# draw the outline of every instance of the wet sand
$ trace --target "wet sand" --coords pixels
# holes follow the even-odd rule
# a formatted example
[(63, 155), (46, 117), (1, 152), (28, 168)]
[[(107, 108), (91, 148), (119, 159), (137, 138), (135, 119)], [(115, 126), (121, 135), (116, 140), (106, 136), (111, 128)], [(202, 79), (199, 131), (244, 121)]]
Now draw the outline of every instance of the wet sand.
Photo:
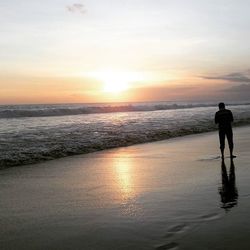
[(249, 249), (250, 216), (250, 127), (235, 128), (235, 153), (238, 157), (234, 161), (234, 172), (229, 158), (225, 158), (225, 166), (221, 167), (221, 161), (219, 157), (217, 133), (209, 133), (110, 150), (84, 155), (71, 157), (39, 164), (0, 170), (0, 249), (135, 249), (245, 249)]

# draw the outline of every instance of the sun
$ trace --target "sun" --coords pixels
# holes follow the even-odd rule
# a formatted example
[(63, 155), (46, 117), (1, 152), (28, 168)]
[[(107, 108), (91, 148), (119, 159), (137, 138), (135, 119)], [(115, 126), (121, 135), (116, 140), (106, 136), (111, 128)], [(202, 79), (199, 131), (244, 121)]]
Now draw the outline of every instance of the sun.
[(99, 73), (99, 77), (103, 84), (103, 91), (105, 92), (117, 94), (125, 91), (129, 89), (129, 87), (130, 77), (128, 73), (111, 71), (105, 71)]
[(121, 94), (127, 91), (131, 88), (131, 83), (137, 80), (139, 78), (138, 77), (135, 73), (131, 72), (120, 71), (110, 70), (101, 70), (103, 71), (93, 72), (92, 71), (91, 75), (100, 81), (103, 85), (102, 90), (104, 93), (115, 94)]
[(113, 93), (120, 93), (125, 91), (129, 89), (128, 83), (121, 83), (121, 81), (118, 85), (117, 82), (107, 82), (106, 84), (105, 82), (104, 89), (103, 87), (104, 92)]
[(125, 91), (129, 89), (129, 82), (126, 82), (128, 81), (122, 79), (115, 76), (109, 76), (111, 77), (107, 77), (107, 79), (103, 79), (103, 85), (104, 83), (103, 90), (105, 92), (117, 94)]

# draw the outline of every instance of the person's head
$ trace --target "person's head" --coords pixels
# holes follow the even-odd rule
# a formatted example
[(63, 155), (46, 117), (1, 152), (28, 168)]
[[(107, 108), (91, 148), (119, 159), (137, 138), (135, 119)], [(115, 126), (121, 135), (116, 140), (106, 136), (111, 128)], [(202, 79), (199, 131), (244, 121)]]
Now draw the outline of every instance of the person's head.
[(218, 104), (219, 110), (225, 109), (225, 104), (222, 102)]

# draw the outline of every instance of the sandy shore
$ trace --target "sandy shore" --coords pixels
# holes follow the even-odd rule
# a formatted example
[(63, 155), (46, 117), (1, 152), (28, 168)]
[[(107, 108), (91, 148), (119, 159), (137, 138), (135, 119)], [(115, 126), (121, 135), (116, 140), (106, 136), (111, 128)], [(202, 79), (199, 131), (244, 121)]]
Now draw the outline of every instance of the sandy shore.
[(165, 141), (109, 150), (91, 154), (61, 159), (40, 164), (0, 170), (0, 197), (1, 201), (0, 210), (0, 249), (135, 249), (237, 249), (249, 249), (250, 216), (250, 157), (249, 153), (250, 145), (250, 127), (235, 128), (235, 154), (239, 156), (234, 160), (235, 170), (235, 176), (232, 165), (230, 174), (230, 159), (226, 158), (225, 162), (226, 168), (221, 168), (221, 161), (219, 157), (217, 133), (210, 133), (173, 139)]

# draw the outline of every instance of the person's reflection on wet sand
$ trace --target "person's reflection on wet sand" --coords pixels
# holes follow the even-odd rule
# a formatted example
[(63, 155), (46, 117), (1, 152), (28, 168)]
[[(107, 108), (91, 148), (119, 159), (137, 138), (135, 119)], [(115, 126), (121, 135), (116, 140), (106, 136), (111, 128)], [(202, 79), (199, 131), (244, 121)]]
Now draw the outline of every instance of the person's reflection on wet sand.
[(222, 187), (219, 188), (219, 192), (221, 197), (221, 208), (226, 209), (224, 210), (228, 211), (237, 204), (238, 195), (238, 191), (236, 186), (235, 167), (233, 160), (234, 159), (231, 159), (230, 168), (230, 172), (228, 177), (227, 170), (224, 160), (222, 160), (221, 165), (222, 186)]

